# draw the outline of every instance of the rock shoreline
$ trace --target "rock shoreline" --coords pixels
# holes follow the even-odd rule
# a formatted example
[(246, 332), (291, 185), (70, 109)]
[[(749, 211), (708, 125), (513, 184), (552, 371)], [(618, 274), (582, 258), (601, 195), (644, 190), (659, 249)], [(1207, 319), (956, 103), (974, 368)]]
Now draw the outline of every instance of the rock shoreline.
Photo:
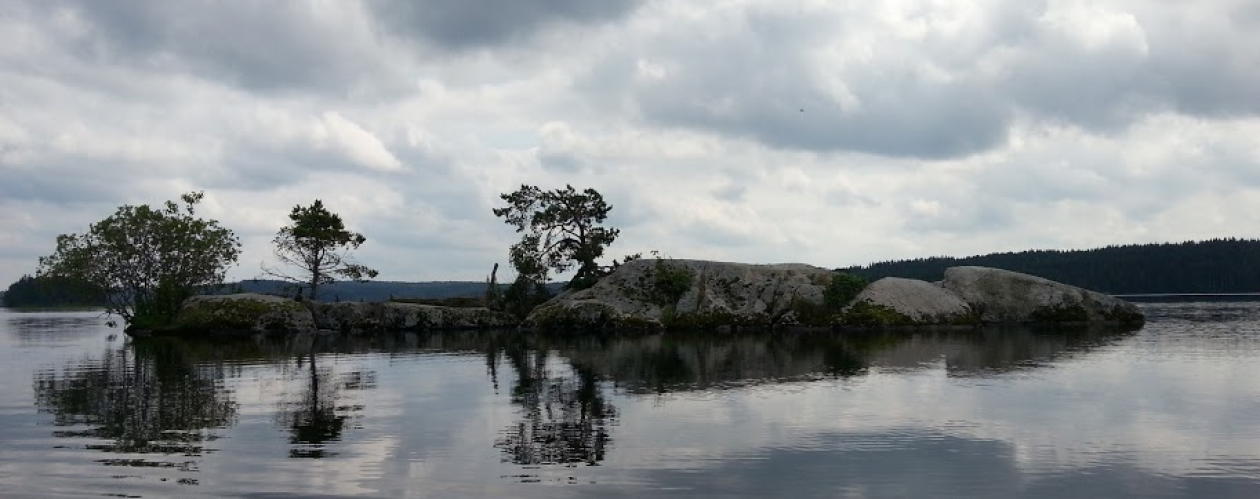
[(198, 335), (219, 337), (319, 333), (365, 334), (392, 331), (442, 331), (476, 329), (508, 328), (518, 326), (519, 320), (509, 314), (484, 308), (465, 308), (393, 302), (375, 303), (351, 302), (301, 302), (279, 296), (246, 293), (241, 294), (193, 296), (184, 302), (173, 324), (166, 328), (148, 331), (128, 331), (134, 336)]
[[(982, 267), (955, 267), (947, 270), (942, 281), (933, 283), (905, 278), (885, 278), (870, 284), (853, 299), (839, 307), (823, 299), (836, 272), (803, 264), (759, 265), (693, 260), (657, 260), (631, 261), (589, 289), (564, 294), (540, 306), (525, 320), (525, 326), (543, 329), (578, 329), (583, 330), (692, 328), (699, 329), (762, 328), (864, 328), (1007, 325), (1141, 324), (1145, 318), (1135, 305), (1104, 294), (1016, 272)], [(687, 285), (671, 297), (658, 291), (664, 275), (688, 275)]]
[(359, 334), (393, 331), (438, 331), (515, 328), (532, 330), (578, 332), (657, 331), (668, 329), (734, 330), (739, 329), (821, 329), (960, 328), (995, 325), (1140, 325), (1145, 320), (1137, 306), (1111, 296), (1025, 274), (983, 267), (955, 267), (946, 270), (943, 281), (931, 282), (900, 278), (884, 278), (868, 285), (846, 303), (836, 303), (832, 287), (837, 272), (804, 264), (760, 265), (696, 260), (642, 259), (626, 263), (588, 289), (563, 293), (535, 309), (523, 322), (503, 311), (404, 303), (300, 302), (287, 298), (255, 294), (195, 296), (184, 303), (173, 325), (160, 331), (128, 332), (134, 335), (192, 335), (217, 336), (268, 335), (328, 332)]

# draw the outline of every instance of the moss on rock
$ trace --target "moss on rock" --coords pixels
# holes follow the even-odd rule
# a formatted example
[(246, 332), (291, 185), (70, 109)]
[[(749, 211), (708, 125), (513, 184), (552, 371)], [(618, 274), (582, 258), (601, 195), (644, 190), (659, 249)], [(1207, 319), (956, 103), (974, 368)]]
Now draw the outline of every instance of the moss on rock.
[(153, 333), (182, 334), (279, 334), (313, 331), (316, 327), (311, 312), (301, 304), (289, 299), (265, 295), (247, 294), (198, 296), (186, 300), (171, 327)]

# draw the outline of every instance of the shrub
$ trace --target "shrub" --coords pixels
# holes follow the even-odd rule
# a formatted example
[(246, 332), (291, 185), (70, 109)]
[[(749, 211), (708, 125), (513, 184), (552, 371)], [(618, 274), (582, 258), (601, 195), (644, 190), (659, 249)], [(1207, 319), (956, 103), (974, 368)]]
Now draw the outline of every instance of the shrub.
[(665, 306), (675, 303), (690, 289), (694, 280), (694, 272), (689, 268), (685, 266), (666, 263), (664, 259), (658, 258), (652, 273), (652, 287), (653, 301), (660, 305)]
[(858, 295), (868, 284), (867, 280), (857, 275), (841, 272), (836, 272), (832, 277), (831, 281), (824, 291), (824, 304), (828, 309), (837, 311), (841, 309)]

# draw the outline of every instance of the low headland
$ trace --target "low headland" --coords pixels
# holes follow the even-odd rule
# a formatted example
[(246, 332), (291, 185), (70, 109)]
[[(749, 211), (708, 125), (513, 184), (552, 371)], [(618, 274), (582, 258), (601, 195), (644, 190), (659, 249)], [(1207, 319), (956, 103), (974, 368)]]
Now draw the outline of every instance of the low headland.
[(539, 306), (523, 318), (486, 307), (459, 307), (397, 302), (313, 302), (259, 294), (193, 296), (183, 304), (173, 324), (158, 330), (128, 330), (134, 336), (165, 335), (214, 336), (274, 335), (328, 332), (363, 334), (376, 332), (519, 328), (531, 330), (583, 333), (605, 333), (623, 331), (778, 329), (871, 329), (952, 327), (961, 328), (994, 325), (1139, 325), (1145, 320), (1137, 306), (1114, 297), (1034, 276), (992, 268), (968, 266), (948, 268), (940, 282), (889, 277), (855, 289), (841, 272), (805, 264), (753, 264), (660, 258), (634, 260), (623, 265), (588, 288), (564, 292)]

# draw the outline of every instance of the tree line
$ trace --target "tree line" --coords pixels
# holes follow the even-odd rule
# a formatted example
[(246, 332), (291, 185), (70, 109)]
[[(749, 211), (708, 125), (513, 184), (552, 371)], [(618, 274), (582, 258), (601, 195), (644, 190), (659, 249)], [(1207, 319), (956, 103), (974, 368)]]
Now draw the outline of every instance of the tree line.
[(1174, 243), (1117, 245), (1085, 250), (1037, 250), (988, 254), (959, 258), (942, 256), (905, 260), (879, 262), (868, 265), (838, 269), (873, 281), (885, 277), (900, 277), (934, 281), (942, 279), (946, 268), (956, 266), (985, 266), (1025, 273), (1093, 290), (1114, 294), (1201, 293), (1235, 293), (1260, 292), (1260, 240), (1229, 238)]
[[(131, 328), (152, 329), (171, 324), (184, 300), (222, 285), (228, 269), (236, 263), (242, 247), (236, 234), (215, 220), (198, 217), (196, 209), (205, 193), (192, 191), (180, 197), (181, 203), (168, 201), (158, 207), (123, 205), (107, 218), (90, 225), (87, 232), (57, 236), (55, 252), (40, 259), (36, 276), (23, 276), (4, 293), (6, 306), (103, 305), (108, 314), (117, 316)], [(523, 316), (552, 295), (554, 287), (548, 283), (551, 272), (577, 271), (567, 287), (587, 287), (617, 266), (601, 267), (598, 261), (620, 231), (603, 225), (611, 207), (595, 189), (578, 190), (570, 186), (550, 191), (523, 184), (519, 190), (501, 195), (507, 206), (492, 211), (524, 236), (509, 249), (509, 261), (518, 275), (509, 286), (498, 285), (494, 270), (486, 281), (484, 305)], [(317, 300), (321, 289), (341, 280), (362, 282), (377, 277), (378, 271), (354, 261), (350, 254), (367, 241), (364, 235), (347, 229), (342, 218), (317, 199), (309, 206), (296, 205), (289, 214), (290, 224), (281, 228), (273, 240), (273, 250), (280, 267), (263, 267), (263, 274), (285, 281), (297, 289), (296, 298)]]
[[(36, 276), (23, 278), (9, 289), (42, 289), (48, 300), (30, 305), (67, 304), (48, 291), (65, 288), (74, 293), (74, 299), (103, 305), (108, 314), (120, 317), (130, 328), (155, 329), (171, 323), (185, 299), (223, 283), (227, 270), (237, 262), (241, 245), (235, 233), (215, 220), (198, 217), (197, 206), (205, 196), (201, 191), (181, 195), (182, 204), (170, 200), (157, 207), (146, 205), (123, 205), (112, 215), (89, 226), (88, 232), (59, 235), (53, 254), (40, 258)], [(295, 206), (289, 216), (291, 224), (281, 228), (274, 241), (277, 260), (295, 270), (264, 269), (266, 273), (291, 280), (313, 300), (319, 286), (333, 281), (335, 277), (358, 279), (375, 277), (376, 271), (352, 261), (347, 255), (366, 241), (365, 236), (346, 230), (341, 217), (327, 210), (319, 199), (309, 206)], [(6, 291), (7, 305), (22, 305), (14, 302)]]

